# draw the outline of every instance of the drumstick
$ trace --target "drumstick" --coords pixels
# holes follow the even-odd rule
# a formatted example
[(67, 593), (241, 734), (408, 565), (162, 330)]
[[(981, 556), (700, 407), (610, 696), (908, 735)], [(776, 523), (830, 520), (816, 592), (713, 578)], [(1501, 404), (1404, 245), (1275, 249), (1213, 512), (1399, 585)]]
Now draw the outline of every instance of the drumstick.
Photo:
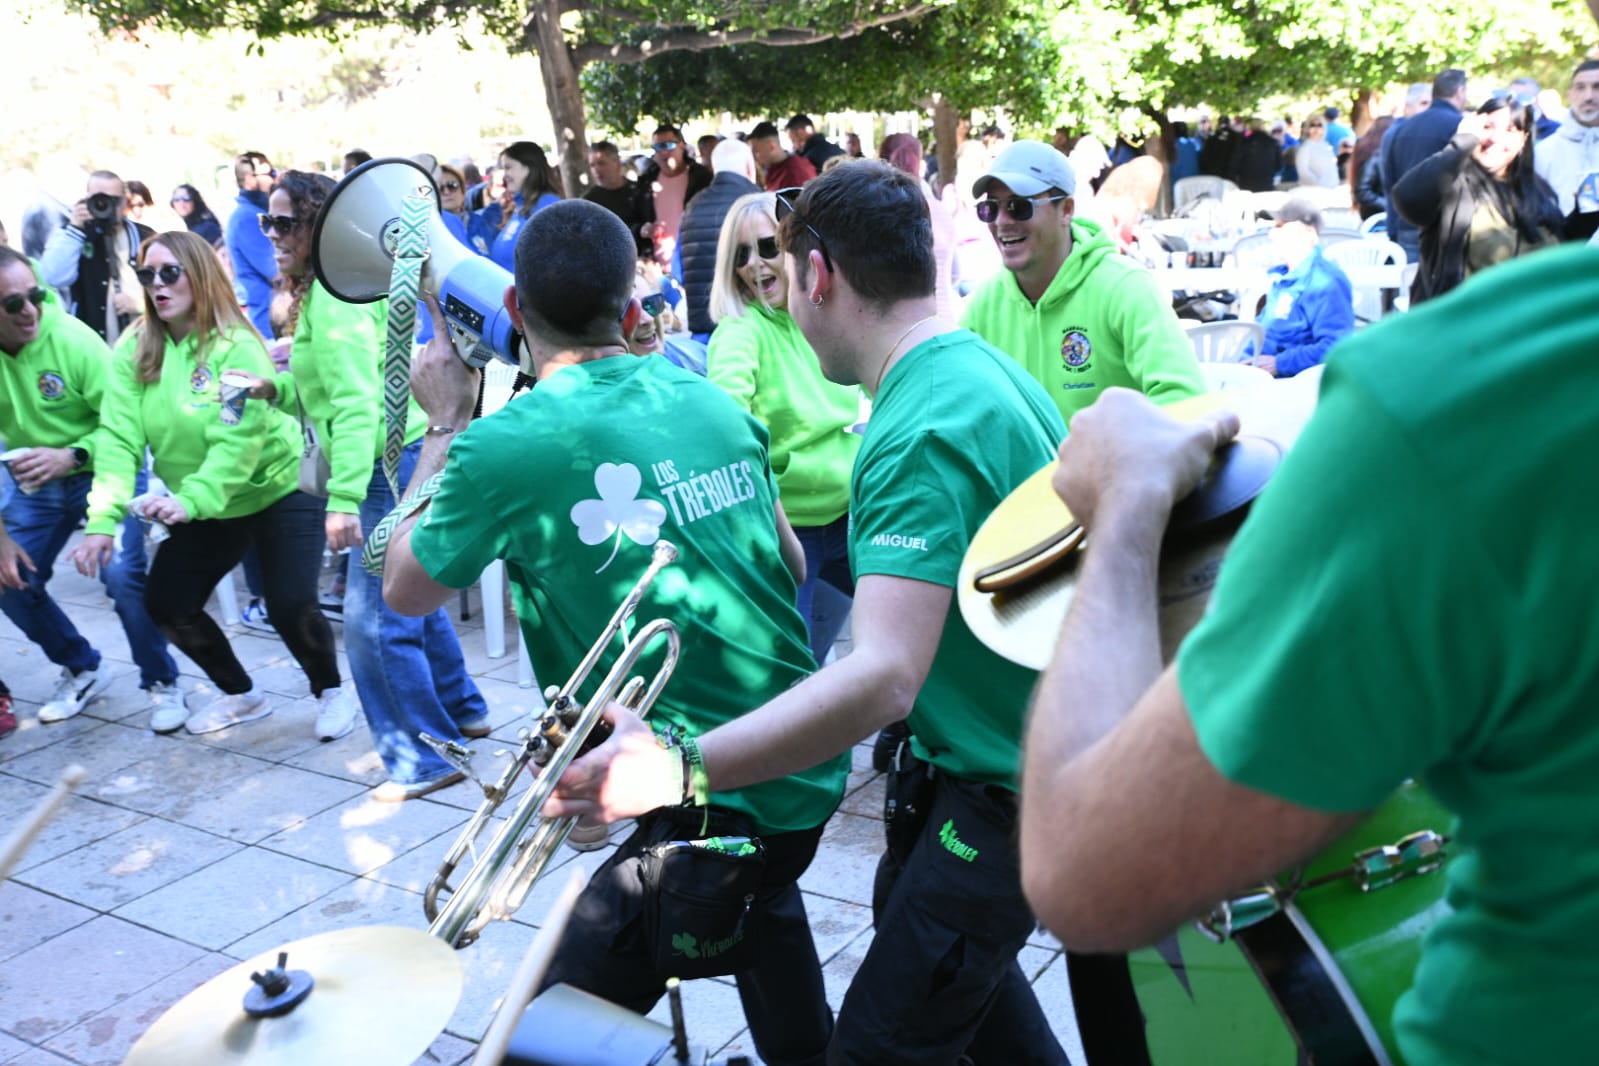
[(87, 776), (86, 770), (78, 764), (73, 764), (63, 770), (58, 782), (51, 792), (41, 799), (25, 819), (17, 826), (0, 846), (0, 881), (5, 880), (32, 842), (71, 793)]
[(524, 957), (501, 1004), (472, 1061), (472, 1066), (499, 1066), (524, 1009), (531, 1001), (538, 984), (549, 967), (563, 931), (584, 885), (584, 871), (575, 870), (548, 914), (537, 936)]

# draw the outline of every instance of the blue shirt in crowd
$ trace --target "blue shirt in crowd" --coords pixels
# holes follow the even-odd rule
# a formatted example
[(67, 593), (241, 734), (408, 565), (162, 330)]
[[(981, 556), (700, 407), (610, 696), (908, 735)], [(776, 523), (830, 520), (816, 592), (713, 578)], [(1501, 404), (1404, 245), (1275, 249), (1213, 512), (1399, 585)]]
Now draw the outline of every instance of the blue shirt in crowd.
[(1321, 363), (1329, 350), (1336, 342), (1354, 331), (1355, 321), (1351, 283), (1342, 269), (1324, 256), (1321, 248), (1317, 247), (1292, 271), (1281, 265), (1273, 270), (1275, 277), (1260, 321), (1267, 331), (1262, 354), (1276, 357), (1278, 376), (1288, 377)]

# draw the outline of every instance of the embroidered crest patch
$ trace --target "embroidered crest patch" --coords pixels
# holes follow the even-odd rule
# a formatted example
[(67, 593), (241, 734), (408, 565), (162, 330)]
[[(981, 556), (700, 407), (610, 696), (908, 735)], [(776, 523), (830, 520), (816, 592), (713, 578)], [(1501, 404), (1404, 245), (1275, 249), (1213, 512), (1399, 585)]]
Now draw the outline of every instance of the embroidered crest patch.
[(1090, 361), (1092, 350), (1092, 344), (1084, 331), (1080, 328), (1072, 328), (1067, 330), (1062, 340), (1061, 353), (1063, 369), (1069, 372), (1084, 372), (1090, 369)]
[(208, 367), (199, 366), (192, 372), (190, 380), (191, 390), (195, 392), (205, 392), (212, 383), (212, 376)]
[(65, 394), (65, 383), (63, 378), (60, 374), (53, 371), (46, 371), (40, 375), (37, 384), (41, 396), (47, 400), (56, 400)]

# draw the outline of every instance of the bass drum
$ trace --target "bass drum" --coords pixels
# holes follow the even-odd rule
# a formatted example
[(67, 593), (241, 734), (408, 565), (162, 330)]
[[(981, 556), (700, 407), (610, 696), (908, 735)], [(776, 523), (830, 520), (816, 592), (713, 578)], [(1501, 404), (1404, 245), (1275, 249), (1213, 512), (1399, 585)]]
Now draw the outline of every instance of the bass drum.
[(1077, 1021), (1089, 1066), (1350, 1066), (1401, 1062), (1394, 1041), (1392, 1013), (1399, 997), (1411, 984), (1425, 931), (1449, 909), (1444, 897), (1445, 877), (1437, 869), (1363, 890), (1354, 877), (1336, 876), (1351, 869), (1355, 856), (1428, 830), (1443, 838), (1453, 819), (1419, 784), (1406, 784), (1370, 817), (1309, 862), (1299, 876), (1306, 886), (1274, 914), (1218, 942), (1195, 922), (1153, 947), (1124, 956), (1067, 956)]

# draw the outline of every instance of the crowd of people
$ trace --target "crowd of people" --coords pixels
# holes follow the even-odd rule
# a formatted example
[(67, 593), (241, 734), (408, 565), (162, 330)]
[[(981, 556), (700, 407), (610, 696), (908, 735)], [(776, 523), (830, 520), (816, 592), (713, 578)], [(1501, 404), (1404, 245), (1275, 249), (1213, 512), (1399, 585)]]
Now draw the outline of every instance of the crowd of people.
[[(496, 560), (506, 560), (530, 659), (543, 678), (568, 676), (663, 539), (680, 553), (650, 592), (651, 611), (678, 624), (686, 662), (646, 721), (612, 706), (609, 739), (569, 767), (545, 813), (637, 824), (590, 880), (547, 976), (647, 1012), (671, 976), (734, 975), (758, 1054), (769, 1064), (1066, 1063), (1017, 957), (1041, 917), (1072, 951), (1121, 951), (1147, 942), (1241, 886), (1299, 862), (1415, 775), (1460, 819), (1450, 898), (1396, 1017), (1409, 1062), (1555, 1061), (1594, 1025), (1599, 845), (1582, 811), (1599, 761), (1589, 615), (1591, 495), (1571, 491), (1599, 428), (1557, 397), (1583, 395), (1599, 330), (1599, 251), (1548, 246), (1587, 239), (1599, 214), (1599, 60), (1574, 72), (1565, 119), (1539, 139), (1539, 115), (1515, 87), (1472, 106), (1465, 73), (1447, 69), (1370, 143), (1319, 111), (1285, 159), (1286, 128), (1217, 129), (1173, 158), (1241, 180), (1368, 186), (1386, 199), (1393, 237), (1420, 261), (1414, 311), (1353, 339), (1347, 279), (1321, 253), (1316, 205), (1292, 199), (1269, 219), (1279, 265), (1256, 365), (1283, 377), (1326, 362), (1322, 410), (1240, 534), (1207, 618), (1168, 667), (1156, 634), (1154, 574), (1168, 515), (1239, 426), (1226, 412), (1179, 423), (1156, 407), (1208, 392), (1168, 294), (1095, 212), (1094, 182), (1115, 182), (1082, 147), (960, 129), (954, 177), (935, 185), (914, 135), (886, 137), (873, 160), (826, 140), (806, 115), (691, 144), (678, 124), (660, 123), (634, 178), (614, 142), (592, 144), (587, 191), (575, 196), (537, 143), (508, 144), (489, 173), (425, 155), (451, 233), (513, 273), (512, 312), (533, 390), (478, 420), (479, 381), (437, 322), (415, 358), (397, 495), (384, 472), (382, 351), (387, 306), (342, 302), (315, 277), (311, 230), (335, 182), (247, 150), (236, 158), (237, 201), (223, 221), (188, 184), (171, 196), (185, 229), (157, 234), (138, 221), (151, 190), (100, 170), (35, 257), (0, 246), (0, 426), (14, 487), (0, 512), (0, 608), (62, 671), (40, 722), (69, 719), (103, 691), (109, 673), (46, 586), (79, 523), (72, 562), (104, 580), (149, 696), (152, 730), (212, 733), (271, 713), (203, 602), (221, 577), (250, 558), (266, 618), (306, 673), (325, 741), (366, 723), (389, 776), (376, 798), (403, 802), (459, 783), (464, 772), (419, 733), (460, 744), (488, 733), (487, 713), (443, 606)], [(955, 604), (956, 579), (978, 526), (1026, 479), (1058, 457), (1057, 491), (1092, 537), (1056, 656), (1041, 677), (979, 642)], [(873, 900), (875, 937), (834, 1019), (798, 884), (844, 791), (852, 746), (878, 737), (890, 802)], [(342, 613), (350, 676), (342, 679), (317, 585), (324, 555), (371, 543), (375, 569), (350, 564)], [(197, 663), (208, 681), (182, 693), (168, 641)], [(1539, 405), (1508, 399), (1496, 384), (1512, 373), (1532, 385)], [(1535, 828), (1563, 843), (1541, 859), (1521, 843)], [(1510, 528), (1541, 543), (1510, 558)], [(851, 652), (830, 654), (847, 614)], [(16, 722), (0, 691), (0, 736)]]

